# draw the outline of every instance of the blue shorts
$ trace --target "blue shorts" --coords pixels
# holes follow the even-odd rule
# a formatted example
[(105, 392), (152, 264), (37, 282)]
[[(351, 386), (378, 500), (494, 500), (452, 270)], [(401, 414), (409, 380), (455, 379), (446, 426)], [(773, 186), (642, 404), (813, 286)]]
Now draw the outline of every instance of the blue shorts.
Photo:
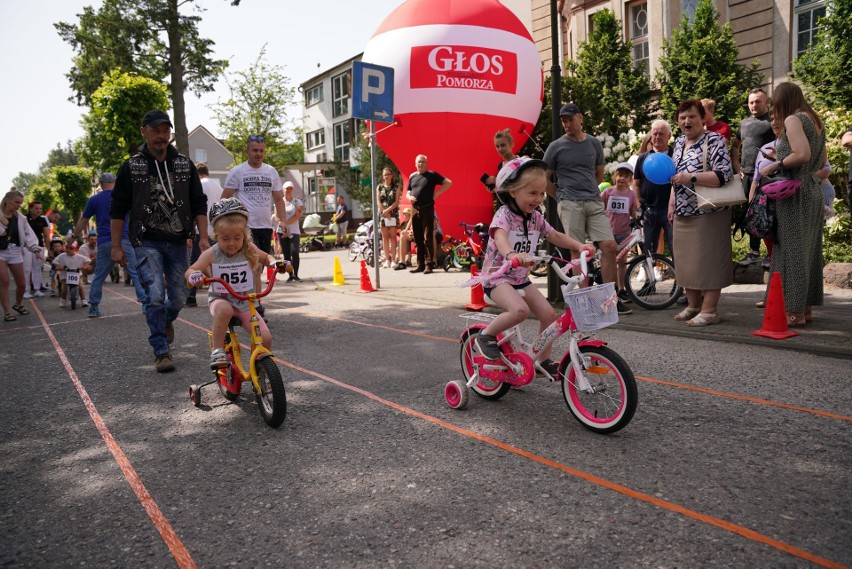
[[(528, 279), (522, 283), (514, 285), (510, 285), (517, 290), (523, 289), (532, 284), (532, 282)], [(490, 293), (497, 287), (484, 287), (484, 294), (491, 298)]]

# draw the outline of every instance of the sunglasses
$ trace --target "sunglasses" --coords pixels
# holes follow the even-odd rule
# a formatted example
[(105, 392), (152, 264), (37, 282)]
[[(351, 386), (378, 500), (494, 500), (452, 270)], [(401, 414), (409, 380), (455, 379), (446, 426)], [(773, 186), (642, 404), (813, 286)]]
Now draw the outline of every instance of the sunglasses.
[(260, 135), (256, 135), (254, 136), (250, 136), (248, 139), (249, 142), (265, 142), (265, 140), (264, 136)]

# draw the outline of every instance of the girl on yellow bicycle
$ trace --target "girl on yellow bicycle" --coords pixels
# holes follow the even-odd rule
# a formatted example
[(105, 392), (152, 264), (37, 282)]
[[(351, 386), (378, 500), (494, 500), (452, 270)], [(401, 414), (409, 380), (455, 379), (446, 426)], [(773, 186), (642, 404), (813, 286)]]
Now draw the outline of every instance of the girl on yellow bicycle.
[[(237, 293), (246, 294), (255, 292), (254, 275), (258, 266), (273, 266), (276, 260), (252, 243), (248, 225), (248, 212), (237, 198), (226, 198), (211, 205), (209, 216), (214, 232), (215, 244), (201, 254), (197, 261), (186, 270), (185, 277), (190, 285), (197, 287), (202, 286), (204, 276), (218, 277), (228, 282)], [(208, 306), (213, 317), (212, 336), (213, 349), (210, 359), (211, 368), (222, 368), (231, 365), (224, 349), (225, 332), (232, 317), (241, 319), (243, 328), (250, 332), (251, 327), (248, 301), (239, 300), (227, 293), (220, 284), (212, 283), (208, 292)], [(271, 349), (272, 337), (264, 320), (260, 318), (258, 322), (263, 344), (267, 349)]]

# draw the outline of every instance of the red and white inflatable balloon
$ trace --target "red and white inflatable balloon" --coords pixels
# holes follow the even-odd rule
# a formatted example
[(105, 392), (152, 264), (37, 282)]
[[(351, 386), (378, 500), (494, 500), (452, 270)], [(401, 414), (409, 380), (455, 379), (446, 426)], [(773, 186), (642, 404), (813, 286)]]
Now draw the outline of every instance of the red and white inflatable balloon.
[(494, 148), (493, 135), (504, 127), (511, 129), (517, 151), (526, 141), (539, 117), (543, 95), (543, 76), (539, 53), (527, 29), (512, 12), (497, 0), (408, 0), (385, 19), (369, 41), (362, 58), (365, 62), (394, 68), (394, 111), (396, 125), (389, 128), (377, 125), (376, 141), (400, 169), (404, 185), (414, 169), (417, 154), (427, 155), (429, 167), (454, 181), (453, 187), (436, 201), (436, 209), (445, 233), (456, 234), (459, 222), (489, 222), (492, 216), (492, 196), (479, 180), (483, 173), (495, 175), (500, 159)]

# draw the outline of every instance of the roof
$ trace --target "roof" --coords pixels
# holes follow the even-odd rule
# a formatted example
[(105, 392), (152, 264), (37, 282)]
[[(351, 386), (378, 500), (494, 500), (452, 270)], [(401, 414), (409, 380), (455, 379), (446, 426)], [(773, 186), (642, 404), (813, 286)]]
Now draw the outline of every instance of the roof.
[(301, 92), (310, 84), (315, 83), (319, 79), (328, 75), (337, 69), (345, 66), (354, 61), (360, 60), (364, 53), (362, 52), (336, 65), (331, 67), (307, 80), (300, 84), (299, 89)]

